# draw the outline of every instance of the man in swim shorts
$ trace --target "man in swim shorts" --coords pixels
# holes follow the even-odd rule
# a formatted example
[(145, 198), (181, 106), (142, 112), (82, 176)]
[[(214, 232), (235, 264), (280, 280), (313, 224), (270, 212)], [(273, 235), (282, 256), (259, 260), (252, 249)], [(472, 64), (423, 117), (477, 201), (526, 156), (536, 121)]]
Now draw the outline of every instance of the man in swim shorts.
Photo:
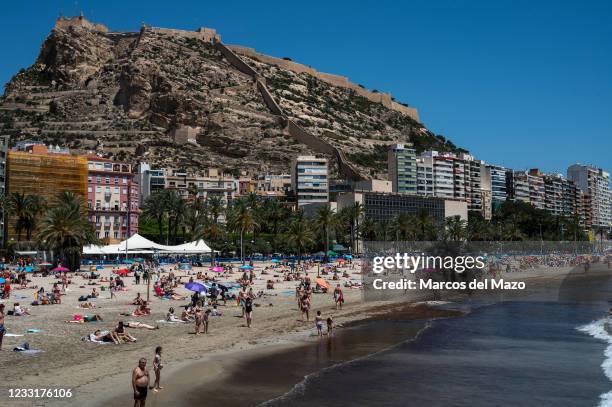
[(148, 387), (149, 383), (149, 373), (146, 367), (146, 358), (141, 358), (137, 367), (133, 369), (132, 380), (132, 385), (134, 393), (134, 407), (145, 407), (146, 400)]

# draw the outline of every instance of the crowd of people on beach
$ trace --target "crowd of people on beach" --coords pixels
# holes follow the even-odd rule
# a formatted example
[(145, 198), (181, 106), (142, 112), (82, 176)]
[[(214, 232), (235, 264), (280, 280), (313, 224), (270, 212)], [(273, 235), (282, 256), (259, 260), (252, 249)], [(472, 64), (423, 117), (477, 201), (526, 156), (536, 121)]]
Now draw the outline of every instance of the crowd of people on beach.
[[(97, 327), (82, 339), (92, 343), (121, 345), (137, 342), (137, 338), (130, 330), (159, 330), (160, 323), (177, 324), (193, 324), (195, 336), (210, 334), (211, 322), (225, 314), (221, 309), (232, 304), (239, 308), (244, 328), (253, 328), (255, 309), (264, 305), (266, 296), (276, 296), (274, 284), (290, 281), (296, 282), (297, 307), (305, 323), (311, 321), (313, 295), (320, 293), (332, 294), (335, 309), (341, 310), (345, 300), (340, 279), (349, 277), (347, 270), (353, 269), (352, 262), (321, 265), (309, 260), (301, 264), (278, 262), (257, 267), (252, 261), (240, 266), (215, 263), (215, 274), (200, 270), (191, 272), (191, 267), (184, 272), (175, 264), (163, 265), (152, 259), (139, 261), (126, 266), (97, 267), (93, 265), (81, 267), (87, 269), (74, 272), (63, 270), (61, 263), (42, 266), (32, 259), (19, 259), (0, 268), (2, 304), (0, 302), (0, 350), (6, 329), (5, 324), (6, 317), (18, 317), (36, 314), (36, 307), (60, 305), (64, 303), (76, 305), (81, 311), (69, 314), (62, 322), (77, 325), (113, 324), (109, 328)], [(161, 360), (162, 349), (160, 345), (155, 349), (153, 360), (154, 380), (150, 380), (144, 357), (133, 371), (132, 383), (136, 405), (144, 405), (148, 390), (159, 391), (162, 365)], [(117, 322), (107, 321), (108, 314), (101, 315), (99, 300), (122, 301), (125, 297), (125, 292), (136, 289), (127, 304), (135, 308), (120, 313)], [(187, 304), (169, 306), (164, 318), (153, 324), (137, 320), (152, 314), (151, 300), (187, 301)], [(317, 310), (313, 321), (317, 336), (332, 335), (334, 328), (333, 314), (324, 316), (322, 310)], [(185, 290), (191, 284), (200, 284), (206, 288), (202, 290), (192, 289), (191, 295), (185, 295)], [(20, 294), (27, 290), (32, 290), (32, 301), (25, 301), (27, 306), (21, 304), (26, 296)], [(5, 310), (5, 303), (14, 297), (20, 300), (13, 302), (10, 310)], [(266, 282), (265, 289), (256, 289), (255, 281)], [(323, 277), (336, 281), (334, 289)], [(50, 280), (37, 280), (38, 277), (54, 277)], [(13, 296), (14, 289), (21, 291), (18, 297)], [(128, 289), (127, 279), (132, 279)], [(311, 277), (316, 270), (317, 278)], [(27, 273), (25, 267), (31, 268)]]

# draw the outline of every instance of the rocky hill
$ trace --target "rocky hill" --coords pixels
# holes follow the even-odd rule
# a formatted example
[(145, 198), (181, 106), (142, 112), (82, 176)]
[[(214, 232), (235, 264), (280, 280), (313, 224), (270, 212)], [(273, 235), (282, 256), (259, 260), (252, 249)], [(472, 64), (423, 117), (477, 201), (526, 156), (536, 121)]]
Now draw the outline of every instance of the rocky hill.
[[(288, 172), (290, 159), (298, 154), (322, 153), (329, 156), (333, 172), (353, 178), (382, 177), (386, 175), (386, 148), (392, 142), (413, 142), (418, 150), (433, 148), (444, 151), (458, 150), (451, 142), (428, 131), (418, 120), (415, 110), (403, 107), (386, 95), (379, 95), (329, 80), (324, 76), (250, 53), (241, 52), (240, 47), (226, 47), (212, 29), (202, 29), (193, 32), (145, 27), (134, 33), (109, 32), (104, 26), (90, 23), (81, 16), (68, 19), (60, 18), (44, 43), (34, 64), (16, 74), (6, 86), (0, 102), (0, 133), (11, 135), (13, 140), (32, 139), (84, 151), (93, 150), (120, 160), (146, 160), (156, 166), (179, 167), (195, 171), (209, 167), (219, 167), (234, 173), (240, 170)], [(187, 129), (196, 136), (197, 144), (175, 138), (176, 129)]]

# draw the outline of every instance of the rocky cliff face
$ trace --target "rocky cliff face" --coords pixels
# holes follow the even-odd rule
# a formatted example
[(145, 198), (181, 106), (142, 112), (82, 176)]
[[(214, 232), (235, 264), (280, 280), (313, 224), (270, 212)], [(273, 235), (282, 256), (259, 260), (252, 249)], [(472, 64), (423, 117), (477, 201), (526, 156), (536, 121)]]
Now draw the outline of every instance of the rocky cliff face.
[[(13, 76), (0, 100), (0, 131), (16, 140), (28, 138), (81, 150), (95, 150), (117, 159), (150, 161), (154, 166), (182, 167), (194, 171), (209, 167), (219, 167), (231, 172), (240, 170), (288, 172), (290, 159), (297, 154), (314, 154), (311, 149), (293, 139), (286, 130), (286, 121), (268, 109), (252, 77), (237, 70), (211, 43), (195, 38), (149, 29), (136, 33), (102, 32), (79, 26), (56, 26), (43, 44), (37, 62)], [(342, 151), (354, 167), (366, 177), (381, 177), (386, 175), (386, 147), (393, 142), (414, 142), (417, 149), (434, 148), (446, 151), (454, 150), (455, 146), (441, 137), (433, 135), (421, 124), (407, 116), (361, 97), (347, 89), (333, 86), (305, 73), (299, 74), (243, 56), (243, 60), (262, 77), (283, 111), (306, 130)], [(197, 144), (179, 145), (171, 137), (170, 129), (189, 125), (198, 129)]]

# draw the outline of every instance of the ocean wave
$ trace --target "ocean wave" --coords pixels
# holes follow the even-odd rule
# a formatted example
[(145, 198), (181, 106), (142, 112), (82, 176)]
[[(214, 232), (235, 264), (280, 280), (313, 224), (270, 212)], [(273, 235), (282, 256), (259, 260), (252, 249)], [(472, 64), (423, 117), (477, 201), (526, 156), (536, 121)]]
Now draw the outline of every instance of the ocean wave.
[[(608, 379), (612, 382), (612, 336), (608, 331), (608, 329), (612, 330), (612, 321), (607, 318), (603, 318), (577, 328), (577, 329), (595, 338), (606, 342), (608, 345), (604, 353), (605, 358), (601, 366), (604, 373)], [(612, 390), (608, 392), (600, 395), (600, 400), (599, 407), (612, 407)], [(607, 325), (610, 328), (606, 329)]]
[(379, 350), (365, 356), (342, 362), (337, 363), (319, 370), (310, 374), (306, 375), (302, 381), (294, 385), (294, 387), (286, 393), (282, 395), (259, 404), (255, 407), (270, 407), (290, 401), (305, 394), (310, 383), (327, 373), (333, 370), (349, 367), (350, 365), (399, 347), (404, 344), (416, 341), (426, 329), (430, 328), (432, 324), (431, 320), (420, 329), (414, 337), (401, 342)]

